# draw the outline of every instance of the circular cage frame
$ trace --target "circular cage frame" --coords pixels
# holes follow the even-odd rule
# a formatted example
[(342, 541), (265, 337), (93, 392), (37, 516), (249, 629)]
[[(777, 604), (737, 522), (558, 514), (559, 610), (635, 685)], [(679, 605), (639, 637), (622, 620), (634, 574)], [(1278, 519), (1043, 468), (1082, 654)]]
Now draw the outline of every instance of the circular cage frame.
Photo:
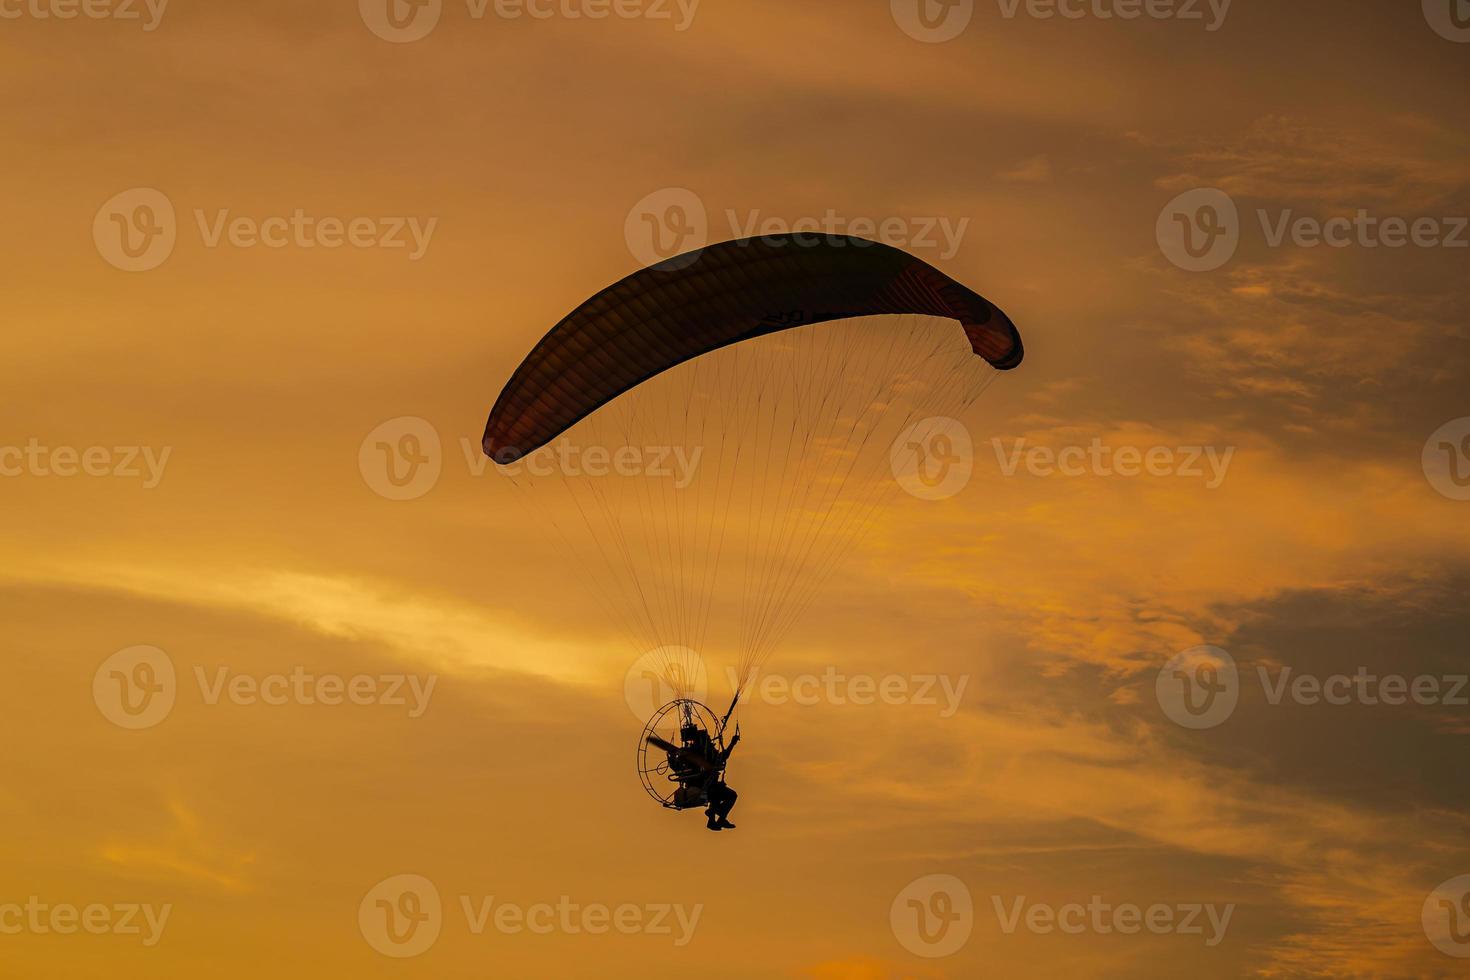
[[(723, 728), (717, 715), (707, 705), (693, 699), (679, 698), (668, 703), (657, 710), (647, 723), (639, 737), (637, 752), (637, 764), (640, 780), (647, 794), (666, 809), (679, 810), (696, 808), (705, 804), (678, 805), (675, 801), (675, 794), (680, 784), (671, 773), (670, 766), (662, 750), (655, 749), (651, 757), (648, 737), (655, 734), (675, 744), (679, 744), (679, 729), (692, 720), (709, 733), (712, 741), (720, 751), (724, 750)], [(678, 713), (672, 739), (658, 727), (677, 708)]]

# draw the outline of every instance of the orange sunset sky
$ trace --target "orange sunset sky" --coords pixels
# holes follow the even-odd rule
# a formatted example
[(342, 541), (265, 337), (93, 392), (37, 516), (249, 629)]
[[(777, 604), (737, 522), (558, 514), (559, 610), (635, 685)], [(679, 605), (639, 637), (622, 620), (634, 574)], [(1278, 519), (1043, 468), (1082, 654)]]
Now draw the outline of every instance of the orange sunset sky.
[[(1466, 243), (1470, 196), (1470, 5), (1461, 0), (1071, 0), (698, 0), (250, 0), (0, 0), (1, 158), (0, 612), (7, 674), (0, 688), (0, 978), (486, 978), (1436, 977), (1464, 975), (1470, 932), (1466, 690), (1470, 524)], [(1005, 308), (1025, 336), (1028, 358), (962, 416), (975, 445), (969, 485), (942, 501), (895, 493), (765, 668), (773, 678), (942, 678), (954, 693), (859, 705), (842, 685), (801, 702), (768, 693), (746, 705), (731, 774), (739, 831), (717, 834), (645, 797), (632, 766), (640, 722), (624, 693), (638, 657), (478, 449), (486, 414), (511, 372), (545, 331), (586, 297), (653, 260), (645, 230), (661, 221), (708, 243), (814, 220), (897, 243)], [(1222, 470), (1063, 473), (1010, 458), (1095, 444), (1114, 451), (1209, 449)], [(1313, 703), (1276, 685), (1359, 673), (1436, 681), (1441, 698)], [(1174, 657), (1234, 684), (1232, 713), (1202, 728), (1176, 722)], [(437, 438), (424, 485), (394, 488), (371, 450), (374, 432)], [(291, 686), (296, 678), (408, 677), (396, 703), (326, 703)], [(1116, 929), (1119, 906), (1199, 911), (1197, 929)], [(160, 708), (130, 715), (118, 684), (152, 680)], [(1185, 248), (1213, 215), (1228, 254)], [(728, 699), (723, 646), (714, 644), (709, 700)], [(1035, 924), (1093, 904), (1074, 930)], [(1393, 220), (1420, 233), (1391, 245)]]

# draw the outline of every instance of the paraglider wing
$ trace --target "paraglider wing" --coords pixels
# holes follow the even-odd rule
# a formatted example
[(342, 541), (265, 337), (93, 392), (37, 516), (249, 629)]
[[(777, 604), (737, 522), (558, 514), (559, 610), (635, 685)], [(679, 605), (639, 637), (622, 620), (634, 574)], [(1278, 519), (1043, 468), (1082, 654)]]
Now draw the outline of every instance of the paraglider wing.
[(790, 234), (726, 242), (639, 271), (586, 301), (544, 336), (506, 384), (490, 415), (483, 441), (484, 451), (498, 464), (507, 465), (540, 448), (609, 401), (680, 363), (740, 341), (825, 321), (864, 316), (914, 314), (956, 319), (964, 329), (974, 352), (1001, 371), (1017, 367), (1023, 358), (1022, 340), (1009, 318), (990, 302), (919, 259), (891, 246), (854, 237)]

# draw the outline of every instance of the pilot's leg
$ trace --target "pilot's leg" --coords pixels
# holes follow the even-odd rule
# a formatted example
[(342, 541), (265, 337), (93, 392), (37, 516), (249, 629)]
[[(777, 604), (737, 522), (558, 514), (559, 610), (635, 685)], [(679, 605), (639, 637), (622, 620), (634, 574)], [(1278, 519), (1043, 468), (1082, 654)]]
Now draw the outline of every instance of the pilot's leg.
[(726, 784), (719, 787), (720, 794), (711, 809), (715, 811), (715, 815), (720, 826), (730, 828), (735, 826), (728, 821), (728, 816), (738, 798), (738, 794)]
[(708, 806), (705, 812), (707, 819), (707, 825), (710, 830), (722, 830), (721, 804), (723, 797), (724, 785), (714, 781), (707, 789)]

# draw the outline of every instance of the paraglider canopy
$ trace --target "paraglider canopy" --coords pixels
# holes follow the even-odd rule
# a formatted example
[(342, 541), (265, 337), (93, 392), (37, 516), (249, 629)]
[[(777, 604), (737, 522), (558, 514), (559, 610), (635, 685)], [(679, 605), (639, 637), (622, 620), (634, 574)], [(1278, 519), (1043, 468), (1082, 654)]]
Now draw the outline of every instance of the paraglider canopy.
[(512, 376), (491, 411), (483, 439), (483, 451), (498, 464), (509, 465), (551, 441), (598, 408), (645, 381), (681, 363), (726, 346), (770, 334), (828, 321), (878, 315), (916, 314), (959, 320), (974, 352), (1000, 371), (1019, 366), (1024, 356), (1020, 335), (1007, 316), (989, 301), (914, 256), (884, 244), (854, 237), (794, 234), (746, 239), (719, 244), (643, 269), (588, 299), (546, 334)]

